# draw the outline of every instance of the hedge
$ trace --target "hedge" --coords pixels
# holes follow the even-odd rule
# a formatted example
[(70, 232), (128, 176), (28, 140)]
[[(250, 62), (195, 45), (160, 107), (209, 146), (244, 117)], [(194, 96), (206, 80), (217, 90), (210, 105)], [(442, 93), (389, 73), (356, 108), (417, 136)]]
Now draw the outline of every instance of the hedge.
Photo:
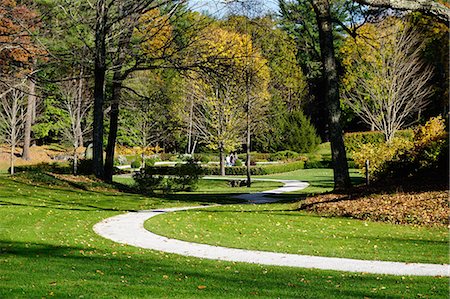
[[(69, 174), (73, 172), (72, 168), (69, 164), (65, 163), (41, 163), (33, 165), (29, 165), (15, 166), (14, 169), (15, 173), (24, 172), (48, 172), (62, 174)], [(10, 169), (8, 169), (9, 173)]]
[[(344, 140), (347, 151), (352, 152), (357, 150), (364, 144), (377, 144), (384, 143), (385, 139), (384, 134), (379, 131), (369, 131), (365, 132), (360, 132), (346, 133), (344, 136)], [(411, 141), (414, 134), (412, 130), (402, 130), (396, 132), (395, 137), (404, 138)]]
[[(304, 161), (296, 161), (298, 162), (284, 163), (267, 165), (259, 166), (251, 166), (250, 171), (251, 175), (265, 175), (279, 173), (294, 171), (300, 169), (304, 169)], [(246, 175), (246, 166), (235, 166), (233, 167), (225, 167), (225, 175)], [(203, 168), (206, 175), (220, 175), (220, 167), (216, 166), (205, 166)]]

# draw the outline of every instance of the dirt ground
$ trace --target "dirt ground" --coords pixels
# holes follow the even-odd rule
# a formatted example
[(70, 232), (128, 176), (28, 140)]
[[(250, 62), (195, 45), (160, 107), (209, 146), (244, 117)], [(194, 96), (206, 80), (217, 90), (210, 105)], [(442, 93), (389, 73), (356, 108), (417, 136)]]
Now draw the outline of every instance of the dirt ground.
[[(49, 163), (58, 161), (62, 161), (59, 158), (67, 157), (71, 155), (70, 149), (66, 149), (61, 147), (55, 146), (30, 146), (30, 152), (31, 160), (25, 160), (21, 158), (22, 150), (20, 147), (16, 148), (15, 153), (14, 165), (18, 166), (25, 165), (29, 165), (43, 163)], [(9, 168), (10, 164), (10, 148), (5, 145), (0, 145), (0, 170), (4, 170)], [(77, 151), (80, 153), (84, 153), (84, 148), (81, 148)]]

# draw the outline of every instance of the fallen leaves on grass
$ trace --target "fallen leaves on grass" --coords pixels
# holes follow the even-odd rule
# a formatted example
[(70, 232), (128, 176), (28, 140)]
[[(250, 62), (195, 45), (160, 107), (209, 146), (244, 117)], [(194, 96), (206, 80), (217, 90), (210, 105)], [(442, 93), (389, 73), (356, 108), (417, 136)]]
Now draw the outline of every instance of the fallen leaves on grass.
[(448, 225), (450, 212), (448, 201), (448, 195), (446, 191), (429, 191), (427, 192), (402, 192), (356, 196), (337, 194), (326, 194), (308, 198), (301, 203), (300, 209), (316, 212), (321, 215), (332, 216), (341, 216), (367, 220), (388, 222), (398, 224), (408, 224), (432, 226), (437, 225)]

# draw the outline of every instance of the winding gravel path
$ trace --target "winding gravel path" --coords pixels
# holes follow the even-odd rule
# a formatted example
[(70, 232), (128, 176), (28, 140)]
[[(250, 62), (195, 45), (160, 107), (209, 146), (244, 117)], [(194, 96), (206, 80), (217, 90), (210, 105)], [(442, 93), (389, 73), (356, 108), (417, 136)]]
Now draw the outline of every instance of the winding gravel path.
[[(210, 206), (171, 208), (148, 211), (133, 212), (116, 216), (104, 220), (94, 225), (94, 231), (98, 234), (113, 241), (138, 247), (200, 258), (237, 262), (243, 262), (270, 265), (309, 268), (355, 272), (398, 275), (433, 276), (450, 276), (450, 270), (449, 265), (392, 262), (349, 259), (278, 253), (270, 252), (229, 248), (189, 242), (168, 238), (152, 233), (144, 228), (144, 222), (149, 218), (169, 212), (211, 207)], [(300, 190), (305, 188), (309, 185), (303, 182), (290, 180), (275, 180), (284, 183), (284, 187), (259, 193), (241, 195), (236, 197), (255, 203), (273, 202), (277, 200), (266, 196), (267, 195)]]

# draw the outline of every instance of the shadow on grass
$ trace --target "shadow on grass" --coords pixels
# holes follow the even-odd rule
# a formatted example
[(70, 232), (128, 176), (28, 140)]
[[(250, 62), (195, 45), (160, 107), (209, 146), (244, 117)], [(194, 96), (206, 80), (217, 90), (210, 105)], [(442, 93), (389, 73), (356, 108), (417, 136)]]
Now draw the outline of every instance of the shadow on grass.
[[(144, 298), (176, 297), (181, 298), (235, 298), (239, 297), (298, 298), (324, 298), (347, 297), (393, 298), (416, 297), (417, 292), (438, 297), (446, 291), (446, 279), (434, 279), (431, 284), (429, 279), (413, 278), (409, 289), (401, 277), (385, 276), (303, 269), (295, 269), (287, 267), (269, 267), (239, 263), (220, 262), (162, 254), (152, 251), (139, 252), (122, 248), (116, 252), (94, 248), (86, 248), (74, 246), (58, 246), (41, 243), (25, 243), (2, 240), (0, 244), (2, 257), (9, 266), (1, 268), (2, 285), (0, 292), (1, 297), (6, 298), (28, 297), (37, 298), (45, 296), (64, 297), (113, 298), (123, 297)], [(375, 292), (373, 288), (382, 285), (390, 286)], [(206, 287), (199, 288), (200, 284)]]

